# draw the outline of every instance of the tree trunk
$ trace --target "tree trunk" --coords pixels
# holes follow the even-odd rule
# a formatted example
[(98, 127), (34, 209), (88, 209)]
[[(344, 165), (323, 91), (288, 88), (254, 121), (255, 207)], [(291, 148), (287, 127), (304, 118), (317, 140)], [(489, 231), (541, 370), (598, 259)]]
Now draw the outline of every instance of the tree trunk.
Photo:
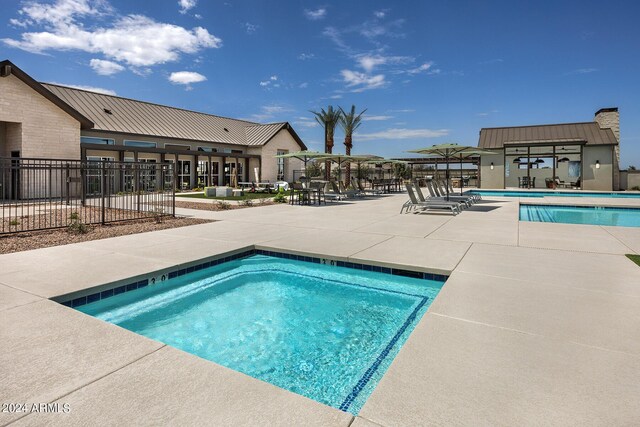
[[(348, 157), (351, 153), (352, 143), (352, 139), (351, 135), (347, 135), (344, 142), (345, 148), (345, 153)], [(351, 165), (350, 162), (346, 162), (345, 181), (345, 187), (348, 187), (350, 184)]]
[[(325, 145), (325, 153), (331, 154), (334, 143), (334, 138), (330, 136), (326, 138)], [(331, 179), (331, 160), (327, 160), (326, 162), (325, 160), (325, 180), (328, 181)]]

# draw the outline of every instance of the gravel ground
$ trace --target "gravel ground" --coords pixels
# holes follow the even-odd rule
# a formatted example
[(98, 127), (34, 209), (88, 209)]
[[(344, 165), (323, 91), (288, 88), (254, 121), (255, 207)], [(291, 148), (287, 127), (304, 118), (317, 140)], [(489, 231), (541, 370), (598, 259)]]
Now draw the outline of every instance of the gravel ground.
[(103, 225), (89, 225), (87, 233), (83, 234), (72, 232), (65, 228), (33, 232), (25, 232), (12, 235), (0, 236), (0, 254), (24, 251), (41, 248), (102, 239), (145, 232), (181, 227), (205, 223), (213, 221), (204, 219), (177, 217), (162, 218), (162, 222), (158, 223), (153, 219), (139, 220), (114, 223)]
[(242, 203), (244, 204), (219, 203), (221, 201), (212, 201), (208, 202), (200, 201), (196, 202), (180, 201), (176, 201), (175, 204), (176, 208), (192, 209), (214, 211), (219, 211), (235, 209), (241, 209), (251, 207), (272, 205), (275, 202), (263, 200), (263, 201), (250, 200), (251, 204)]

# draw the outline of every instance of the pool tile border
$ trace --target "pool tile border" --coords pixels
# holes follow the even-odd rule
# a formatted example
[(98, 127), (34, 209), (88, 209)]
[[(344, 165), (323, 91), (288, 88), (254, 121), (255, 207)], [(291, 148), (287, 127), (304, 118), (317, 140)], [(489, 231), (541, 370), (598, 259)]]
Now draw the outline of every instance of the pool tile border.
[[(333, 266), (407, 277), (444, 282), (448, 279), (448, 275), (443, 275), (396, 268), (383, 267), (366, 264), (341, 261), (323, 258), (292, 254), (284, 252), (255, 249), (250, 249), (229, 255), (223, 254), (213, 259), (183, 268), (177, 268), (160, 274), (163, 280), (176, 278), (197, 271), (235, 260), (255, 255), (261, 255), (279, 258)], [(133, 291), (147, 286), (153, 282), (158, 273), (149, 273), (150, 278), (134, 281), (124, 285), (120, 284), (111, 288), (80, 297), (59, 301), (64, 306), (75, 308), (127, 292)]]

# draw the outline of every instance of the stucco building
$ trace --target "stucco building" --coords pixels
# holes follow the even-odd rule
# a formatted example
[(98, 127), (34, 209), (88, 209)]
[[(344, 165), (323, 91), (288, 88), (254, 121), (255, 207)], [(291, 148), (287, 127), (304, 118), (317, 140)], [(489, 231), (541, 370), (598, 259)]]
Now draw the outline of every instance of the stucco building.
[(586, 190), (611, 191), (620, 189), (619, 153), (620, 135), (618, 108), (604, 108), (597, 111), (593, 121), (588, 122), (493, 128), (482, 128), (480, 132), (478, 147), (493, 151), (494, 155), (482, 155), (480, 163), (481, 188), (492, 189), (515, 188), (574, 188)]
[(9, 61), (1, 61), (0, 66), (0, 157), (49, 158), (151, 162), (167, 161), (175, 163), (179, 189), (227, 184), (256, 180), (256, 172), (260, 181), (293, 180), (293, 171), (302, 167), (297, 159), (275, 159), (274, 155), (307, 149), (305, 145), (288, 122), (263, 124), (202, 113), (120, 97), (38, 82)]

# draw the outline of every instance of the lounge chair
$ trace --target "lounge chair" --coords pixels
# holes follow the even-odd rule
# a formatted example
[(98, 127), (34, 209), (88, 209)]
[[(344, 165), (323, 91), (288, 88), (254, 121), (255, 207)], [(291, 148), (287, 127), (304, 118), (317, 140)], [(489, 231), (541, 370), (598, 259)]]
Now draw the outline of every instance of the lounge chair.
[(448, 199), (442, 189), (437, 182), (429, 181), (431, 182), (427, 182), (427, 188), (432, 198), (439, 199), (445, 201), (452, 201), (460, 203), (466, 206), (466, 207), (470, 207), (475, 201), (473, 198), (465, 196), (457, 196), (453, 194), (449, 194)]
[(419, 201), (415, 193), (415, 187), (411, 184), (406, 184), (407, 192), (409, 196), (409, 200), (402, 205), (400, 213), (404, 210), (407, 214), (409, 210), (418, 209), (422, 212), (432, 210), (430, 209), (443, 210), (450, 210), (455, 216), (460, 212), (459, 203), (448, 202), (437, 200), (432, 200), (428, 199), (424, 201)]
[(342, 181), (338, 181), (337, 185), (339, 189), (340, 194), (344, 196), (349, 198), (358, 197), (362, 197), (365, 195), (362, 193), (358, 190), (352, 189), (350, 190), (346, 189)]
[(360, 193), (367, 195), (381, 195), (383, 191), (373, 189), (369, 190), (365, 189), (360, 180), (359, 180), (354, 177), (351, 178), (352, 183), (352, 187), (360, 191)]
[[(458, 195), (458, 196), (463, 197), (467, 197), (471, 198), (474, 202), (481, 200), (481, 195), (479, 194), (466, 194), (462, 195)], [(450, 182), (449, 181), (448, 186), (450, 195), (453, 195), (454, 191), (454, 190)]]

